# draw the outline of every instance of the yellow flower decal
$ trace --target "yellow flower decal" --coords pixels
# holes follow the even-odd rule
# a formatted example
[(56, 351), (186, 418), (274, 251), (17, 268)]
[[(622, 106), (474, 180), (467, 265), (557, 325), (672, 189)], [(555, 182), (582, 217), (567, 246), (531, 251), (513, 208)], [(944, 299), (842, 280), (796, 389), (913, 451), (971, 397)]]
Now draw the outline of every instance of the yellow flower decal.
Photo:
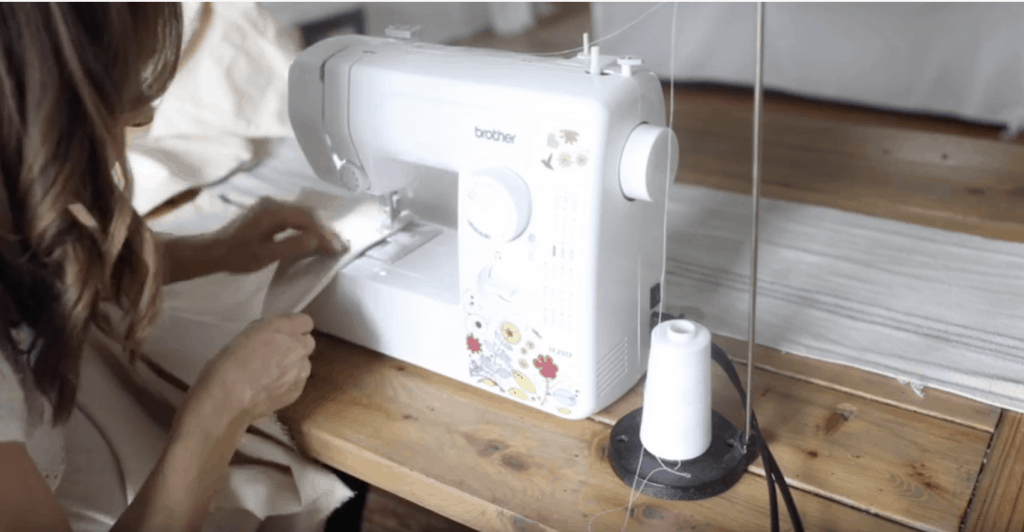
[(515, 345), (520, 341), (521, 337), (519, 330), (515, 325), (509, 322), (502, 323), (501, 331), (503, 339), (510, 344)]
[(536, 389), (532, 382), (522, 373), (516, 370), (513, 374), (515, 379), (522, 389), (530, 393), (536, 393)]

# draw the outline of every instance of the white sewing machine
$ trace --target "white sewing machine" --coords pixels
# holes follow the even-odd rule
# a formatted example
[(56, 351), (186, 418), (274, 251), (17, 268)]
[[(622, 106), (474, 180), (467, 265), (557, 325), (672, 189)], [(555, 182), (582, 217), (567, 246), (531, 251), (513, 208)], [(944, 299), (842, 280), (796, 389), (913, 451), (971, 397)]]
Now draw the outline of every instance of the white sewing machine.
[(663, 256), (666, 179), (675, 176), (678, 154), (676, 136), (666, 127), (663, 93), (658, 78), (635, 59), (598, 56), (596, 47), (570, 60), (420, 43), (405, 28), (390, 28), (387, 38), (348, 36), (324, 40), (301, 53), (290, 69), (289, 113), (299, 145), (318, 176), (352, 194), (377, 196), (390, 223), (407, 211), (416, 221), (392, 237), (388, 253), (368, 253), (344, 269), (307, 309), (321, 331), (568, 419), (583, 419), (623, 396), (645, 373), (653, 315), (657, 311)]

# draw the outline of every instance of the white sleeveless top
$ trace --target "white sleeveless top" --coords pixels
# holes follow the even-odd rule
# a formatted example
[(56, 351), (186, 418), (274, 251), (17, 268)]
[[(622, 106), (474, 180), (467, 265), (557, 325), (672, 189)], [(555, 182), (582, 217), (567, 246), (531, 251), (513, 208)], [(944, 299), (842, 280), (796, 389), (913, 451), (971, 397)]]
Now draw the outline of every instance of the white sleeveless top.
[(29, 454), (42, 474), (52, 491), (56, 491), (65, 470), (64, 430), (52, 426), (52, 404), (36, 387), (29, 368), (30, 355), (26, 350), (32, 341), (32, 333), (26, 326), (12, 331), (17, 352), (0, 352), (0, 442), (24, 442)]
[(67, 425), (55, 428), (52, 424), (52, 406), (49, 400), (39, 391), (29, 370), (29, 361), (34, 354), (25, 353), (32, 340), (31, 330), (23, 327), (12, 331), (18, 352), (0, 352), (0, 442), (21, 442), (25, 444), (29, 454), (64, 510), (74, 532), (108, 532), (127, 505), (124, 483), (116, 457), (103, 436), (79, 408), (75, 408)]

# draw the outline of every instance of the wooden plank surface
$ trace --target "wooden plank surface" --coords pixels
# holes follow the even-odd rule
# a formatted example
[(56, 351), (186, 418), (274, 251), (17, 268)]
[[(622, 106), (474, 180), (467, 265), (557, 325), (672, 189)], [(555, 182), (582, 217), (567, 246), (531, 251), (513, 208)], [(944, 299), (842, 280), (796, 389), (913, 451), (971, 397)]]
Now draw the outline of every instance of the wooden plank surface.
[[(791, 485), (923, 530), (950, 531), (957, 529), (966, 510), (990, 439), (989, 433), (772, 372), (754, 369), (754, 408), (772, 451)], [(744, 421), (742, 405), (723, 372), (716, 368), (713, 372), (713, 407), (742, 428)], [(593, 418), (610, 425), (642, 404), (642, 386), (638, 386), (619, 401)], [(746, 380), (745, 364), (736, 364), (742, 380)], [(764, 474), (759, 460), (750, 470)], [(848, 369), (848, 376), (853, 377), (862, 372)]]
[(990, 452), (977, 486), (973, 501), (965, 520), (963, 532), (1018, 532), (1024, 529), (1024, 414), (1004, 411), (997, 427)]
[[(844, 124), (818, 119), (774, 113), (766, 105), (763, 162), (763, 193), (765, 197), (815, 204), (1004, 240), (1024, 241), (1024, 145), (867, 125)], [(740, 106), (676, 104), (675, 127), (681, 143), (678, 181), (743, 193), (750, 193), (750, 110)]]
[[(558, 530), (563, 531), (618, 530), (623, 521), (630, 491), (612, 472), (605, 456), (610, 426), (593, 420), (567, 421), (516, 404), (511, 401), (335, 339), (321, 336), (311, 379), (301, 400), (281, 413), (300, 445), (313, 457), (477, 530)], [(733, 490), (717, 498), (699, 502), (668, 502), (639, 496), (627, 530), (669, 530), (687, 526), (698, 530), (762, 531), (767, 528), (767, 493), (764, 479), (749, 473)], [(797, 489), (795, 494), (808, 531), (863, 531), (910, 530), (906, 526)], [(868, 408), (850, 399), (858, 410), (853, 418), (831, 432), (832, 439), (842, 439), (860, 424), (873, 430), (897, 429), (884, 423), (903, 422), (898, 414), (867, 412)], [(878, 471), (877, 485), (926, 505), (936, 496), (919, 491), (909, 479)], [(773, 441), (792, 426), (804, 423), (802, 412), (782, 412), (764, 407), (764, 423)], [(927, 442), (897, 438), (906, 445), (893, 460), (917, 463), (922, 456), (944, 460)], [(941, 478), (939, 486), (955, 495), (958, 488), (947, 482), (946, 464), (928, 464), (923, 472)], [(803, 404), (801, 393), (782, 389), (768, 395), (761, 404), (796, 395), (799, 399), (784, 405)], [(829, 468), (817, 468), (818, 473), (791, 467), (787, 473), (811, 482), (814, 475), (830, 476)], [(836, 465), (844, 457), (819, 455), (817, 460)], [(836, 405), (812, 405), (819, 418)], [(950, 424), (962, 438), (968, 429)], [(813, 451), (813, 441), (797, 442)], [(872, 442), (861, 442), (866, 450)]]

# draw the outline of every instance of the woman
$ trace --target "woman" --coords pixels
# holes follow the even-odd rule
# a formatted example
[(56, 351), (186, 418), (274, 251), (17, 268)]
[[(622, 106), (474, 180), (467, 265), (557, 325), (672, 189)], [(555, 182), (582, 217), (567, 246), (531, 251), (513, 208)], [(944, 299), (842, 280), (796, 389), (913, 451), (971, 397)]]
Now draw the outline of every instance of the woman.
[[(153, 235), (130, 205), (132, 183), (124, 158), (124, 130), (150, 117), (152, 103), (166, 89), (177, 68), (182, 28), (179, 4), (60, 4), (4, 3), (0, 5), (0, 483), (0, 530), (71, 530), (53, 492), (59, 479), (61, 430), (75, 406), (79, 362), (88, 335), (95, 330), (115, 338), (133, 354), (156, 315), (160, 285), (223, 271), (255, 271), (273, 262), (317, 251), (336, 251), (338, 239), (302, 209), (264, 201), (221, 232), (197, 238), (160, 239)], [(313, 324), (309, 316), (297, 315), (254, 323), (211, 361), (177, 413), (167, 448), (142, 488), (116, 522), (113, 530), (199, 530), (248, 424), (297, 400), (309, 374)], [(100, 311), (109, 304), (117, 309), (125, 322), (117, 326)], [(300, 233), (277, 244), (274, 236), (289, 227)], [(26, 344), (17, 332), (28, 330), (34, 340)], [(36, 404), (43, 404), (43, 417), (32, 414)]]

